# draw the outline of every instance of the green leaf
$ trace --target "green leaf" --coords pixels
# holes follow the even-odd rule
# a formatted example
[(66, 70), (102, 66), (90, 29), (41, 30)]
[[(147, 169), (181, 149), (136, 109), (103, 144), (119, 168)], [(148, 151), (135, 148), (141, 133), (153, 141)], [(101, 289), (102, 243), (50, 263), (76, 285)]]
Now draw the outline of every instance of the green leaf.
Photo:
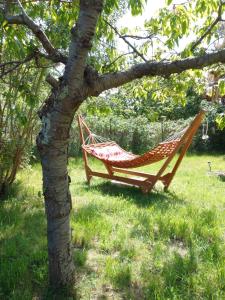
[(168, 5), (170, 5), (172, 2), (172, 0), (167, 0), (166, 3)]
[(7, 19), (6, 21), (5, 19), (2, 24), (2, 27), (5, 28), (7, 27), (8, 23)]
[(184, 20), (181, 22), (182, 30), (182, 34), (185, 34), (187, 29), (187, 24), (186, 20)]
[(218, 115), (216, 119), (216, 123), (217, 123), (219, 129), (221, 130), (225, 129), (225, 115), (223, 114), (219, 115)]
[(225, 93), (225, 81), (223, 80), (219, 80), (218, 84), (219, 88), (219, 91), (220, 95), (224, 95)]

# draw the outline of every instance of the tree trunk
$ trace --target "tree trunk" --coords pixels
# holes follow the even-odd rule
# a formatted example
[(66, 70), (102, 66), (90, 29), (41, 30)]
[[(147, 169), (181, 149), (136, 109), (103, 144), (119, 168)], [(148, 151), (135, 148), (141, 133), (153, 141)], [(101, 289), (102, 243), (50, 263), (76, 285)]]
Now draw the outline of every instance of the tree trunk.
[(67, 96), (63, 96), (64, 92), (62, 88), (60, 92), (53, 92), (51, 96), (47, 99), (43, 108), (39, 115), (42, 121), (42, 128), (37, 138), (37, 144), (41, 159), (43, 174), (43, 192), (45, 200), (45, 209), (47, 217), (47, 231), (48, 243), (49, 265), (49, 278), (50, 284), (55, 288), (68, 286), (72, 286), (74, 282), (74, 272), (73, 255), (71, 246), (70, 212), (72, 207), (71, 196), (69, 190), (69, 185), (70, 181), (67, 170), (68, 154), (69, 134), (70, 126), (76, 109), (65, 108), (64, 102), (70, 103), (64, 99)]

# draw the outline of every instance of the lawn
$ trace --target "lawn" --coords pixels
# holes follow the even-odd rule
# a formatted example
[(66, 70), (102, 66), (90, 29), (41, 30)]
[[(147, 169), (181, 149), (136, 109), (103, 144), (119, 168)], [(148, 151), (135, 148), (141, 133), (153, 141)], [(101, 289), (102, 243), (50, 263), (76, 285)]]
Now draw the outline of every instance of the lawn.
[[(164, 193), (160, 185), (150, 194), (144, 195), (137, 188), (117, 186), (100, 179), (94, 178), (89, 188), (85, 183), (85, 176), (81, 160), (70, 159), (71, 190), (73, 198), (72, 225), (72, 235), (74, 250), (74, 259), (76, 267), (76, 287), (77, 299), (225, 299), (225, 183), (216, 177), (207, 175), (207, 162), (211, 160), (214, 170), (225, 169), (224, 156), (199, 156), (193, 155), (185, 158), (168, 192)], [(20, 172), (16, 183), (5, 200), (0, 203), (0, 299), (52, 299), (47, 284), (46, 224), (41, 189), (41, 165), (35, 165)], [(99, 163), (92, 162), (96, 167), (101, 168)], [(150, 171), (151, 167), (144, 168)]]

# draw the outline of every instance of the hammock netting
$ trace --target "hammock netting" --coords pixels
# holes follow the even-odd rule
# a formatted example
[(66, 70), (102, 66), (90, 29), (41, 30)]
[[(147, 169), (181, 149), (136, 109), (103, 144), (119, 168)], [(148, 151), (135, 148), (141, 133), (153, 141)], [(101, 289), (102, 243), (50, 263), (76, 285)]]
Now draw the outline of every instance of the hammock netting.
[(173, 135), (168, 137), (167, 139), (151, 150), (147, 152), (142, 155), (136, 155), (132, 153), (126, 151), (119, 146), (116, 142), (112, 141), (108, 141), (104, 138), (94, 134), (90, 132), (90, 133), (82, 146), (85, 151), (92, 156), (102, 161), (108, 165), (115, 167), (122, 168), (133, 168), (142, 166), (157, 162), (170, 156), (175, 149), (178, 145), (182, 137), (188, 128), (188, 126), (181, 131)]
[[(136, 155), (126, 151), (119, 146), (116, 142), (108, 140), (91, 132), (82, 117), (78, 115), (78, 121), (80, 136), (82, 143), (84, 164), (86, 173), (87, 182), (90, 183), (91, 178), (95, 176), (120, 182), (135, 185), (141, 188), (144, 193), (150, 192), (159, 179), (163, 184), (166, 191), (167, 190), (186, 152), (191, 144), (194, 135), (198, 129), (203, 119), (205, 113), (202, 109), (189, 125), (189, 126), (180, 131), (178, 128), (176, 133), (170, 136), (151, 150), (141, 155)], [(136, 168), (157, 162), (163, 160), (164, 160), (158, 172), (154, 175), (151, 174), (127, 169), (132, 168)], [(105, 164), (108, 173), (104, 173), (97, 171), (93, 171), (88, 164), (88, 156), (90, 155), (98, 159)], [(166, 169), (176, 154), (180, 149), (180, 152), (176, 160), (171, 171), (165, 174)], [(116, 173), (126, 174), (126, 176), (116, 175)], [(133, 178), (133, 176), (139, 176), (137, 177)]]

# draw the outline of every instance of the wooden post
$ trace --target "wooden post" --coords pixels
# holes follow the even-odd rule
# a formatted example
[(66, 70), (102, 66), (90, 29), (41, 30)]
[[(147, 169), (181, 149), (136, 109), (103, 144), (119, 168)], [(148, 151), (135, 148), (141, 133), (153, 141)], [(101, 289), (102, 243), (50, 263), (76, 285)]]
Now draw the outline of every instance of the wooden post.
[(172, 180), (175, 175), (178, 168), (185, 154), (190, 146), (193, 139), (194, 135), (199, 127), (204, 117), (205, 113), (206, 112), (201, 111), (199, 114), (199, 116), (196, 121), (196, 122), (193, 127), (193, 129), (189, 136), (187, 141), (182, 150), (176, 163), (173, 168), (171, 175), (165, 183), (165, 187), (164, 189), (165, 191), (169, 189), (168, 188)]
[[(84, 163), (85, 171), (86, 175), (87, 183), (90, 184), (90, 181), (92, 176), (90, 174), (90, 169), (88, 165), (88, 161), (87, 152), (83, 149), (83, 145), (85, 145), (84, 135), (83, 134), (82, 125), (84, 124), (82, 120), (81, 121), (81, 116), (78, 115), (78, 122), (80, 137), (82, 143), (81, 147), (82, 145), (82, 152)], [(87, 130), (88, 129), (88, 132), (92, 133), (90, 131), (87, 127), (85, 129)]]
[[(149, 187), (148, 191), (144, 191), (144, 192), (148, 192), (152, 189), (167, 167), (170, 162), (171, 162), (175, 155), (181, 147), (183, 144), (184, 146), (184, 151), (182, 151), (174, 168), (172, 172), (171, 178), (172, 179), (168, 180), (168, 185), (170, 184), (177, 170), (177, 169), (181, 162), (187, 150), (190, 145), (192, 138), (200, 125), (205, 114), (203, 110), (199, 112), (199, 113), (194, 120), (183, 136), (178, 144), (171, 154), (167, 159), (157, 174), (154, 180), (150, 181), (149, 179), (145, 180), (149, 182)], [(167, 187), (167, 182), (166, 185)]]

